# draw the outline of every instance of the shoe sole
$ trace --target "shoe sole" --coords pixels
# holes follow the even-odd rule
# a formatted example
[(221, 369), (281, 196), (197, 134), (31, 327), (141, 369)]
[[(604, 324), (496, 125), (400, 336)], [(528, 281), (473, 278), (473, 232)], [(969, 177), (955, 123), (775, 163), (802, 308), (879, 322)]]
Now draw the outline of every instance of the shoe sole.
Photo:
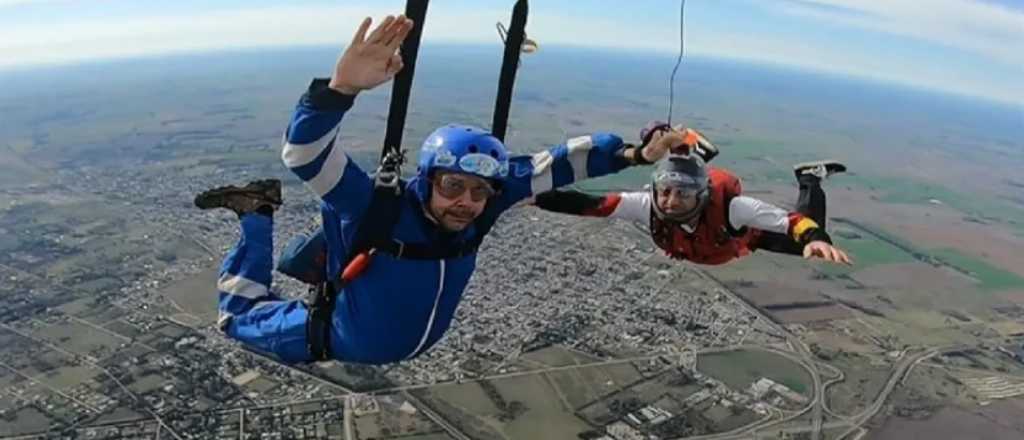
[(268, 197), (265, 191), (248, 190), (234, 186), (226, 186), (205, 191), (196, 196), (194, 203), (200, 209), (228, 208), (226, 199), (230, 196), (239, 196), (246, 197), (265, 202), (279, 207), (282, 203), (281, 197)]
[(845, 172), (847, 169), (845, 165), (836, 160), (828, 159), (827, 160), (813, 161), (809, 162), (799, 163), (793, 166), (794, 171), (798, 172), (804, 169), (811, 168), (824, 164), (829, 175)]

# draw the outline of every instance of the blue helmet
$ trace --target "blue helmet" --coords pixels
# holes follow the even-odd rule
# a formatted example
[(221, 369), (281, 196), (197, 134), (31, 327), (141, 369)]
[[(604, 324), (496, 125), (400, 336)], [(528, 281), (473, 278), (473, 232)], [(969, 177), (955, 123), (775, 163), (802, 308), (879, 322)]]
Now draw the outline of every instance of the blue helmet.
[(509, 162), (508, 153), (503, 143), (490, 133), (480, 128), (468, 125), (448, 124), (437, 129), (427, 137), (421, 148), (418, 164), (418, 177), (427, 178), (436, 170), (444, 170), (475, 175), (489, 180), (499, 185), (504, 182), (509, 172)]

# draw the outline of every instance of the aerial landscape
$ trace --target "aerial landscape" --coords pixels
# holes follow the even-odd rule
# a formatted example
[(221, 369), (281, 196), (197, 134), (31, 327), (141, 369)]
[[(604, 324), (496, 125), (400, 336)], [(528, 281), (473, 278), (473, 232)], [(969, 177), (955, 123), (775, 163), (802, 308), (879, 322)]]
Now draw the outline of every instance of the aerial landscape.
[[(670, 259), (652, 242), (643, 225), (554, 214), (527, 205), (504, 214), (481, 247), (477, 267), (450, 330), (438, 345), (414, 360), (380, 366), (334, 362), (288, 365), (226, 337), (218, 328), (216, 283), (221, 260), (238, 239), (238, 220), (231, 213), (195, 209), (193, 196), (208, 187), (271, 177), (284, 181), (284, 205), (275, 215), (274, 248), (317, 225), (318, 198), (281, 163), (282, 136), (297, 100), (312, 78), (328, 76), (339, 47), (322, 45), (224, 49), (0, 69), (0, 438), (23, 439), (585, 439), (1016, 439), (1024, 437), (1024, 240), (1024, 85), (1019, 78), (1005, 100), (700, 53), (688, 55), (675, 81), (674, 121), (702, 131), (722, 150), (714, 164), (742, 176), (744, 193), (790, 208), (798, 196), (791, 165), (827, 157), (842, 160), (851, 171), (827, 180), (829, 234), (855, 261), (847, 267), (765, 252), (722, 266), (702, 266)], [(610, 131), (633, 143), (648, 120), (664, 118), (674, 53), (565, 44), (542, 45), (541, 50), (521, 60), (505, 144), (515, 155), (538, 152), (579, 135)], [(452, 121), (489, 126), (501, 59), (501, 43), (428, 41), (419, 54), (403, 146), (413, 152), (434, 128)], [(361, 93), (337, 140), (363, 169), (372, 169), (382, 142), (390, 88)], [(637, 167), (575, 186), (592, 193), (638, 190), (650, 181), (651, 167)], [(309, 286), (275, 272), (272, 291), (285, 298), (304, 298)]]

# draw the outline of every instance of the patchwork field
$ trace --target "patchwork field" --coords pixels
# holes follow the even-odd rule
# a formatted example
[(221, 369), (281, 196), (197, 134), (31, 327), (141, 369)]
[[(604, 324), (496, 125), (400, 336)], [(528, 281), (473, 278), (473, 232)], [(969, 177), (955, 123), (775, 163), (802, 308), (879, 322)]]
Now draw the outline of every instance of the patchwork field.
[(924, 420), (915, 420), (900, 418), (892, 418), (878, 430), (870, 432), (866, 438), (873, 440), (900, 440), (910, 438), (931, 438), (985, 440), (1016, 440), (1024, 437), (1024, 424), (1019, 416), (1024, 410), (1024, 403), (1019, 399), (996, 402), (989, 407), (969, 410), (952, 407), (946, 407)]
[(866, 408), (877, 396), (884, 386), (890, 374), (890, 365), (886, 363), (875, 362), (864, 356), (848, 353), (844, 353), (831, 359), (829, 364), (838, 368), (844, 373), (845, 380), (828, 388), (827, 393), (828, 405), (831, 410), (839, 414), (848, 415), (856, 414)]
[(810, 396), (813, 386), (811, 378), (804, 367), (780, 355), (770, 352), (759, 350), (737, 350), (728, 352), (714, 353), (698, 356), (698, 370), (718, 379), (737, 391), (745, 391), (756, 381), (762, 377), (766, 377), (786, 386), (793, 390), (806, 396)]
[(187, 313), (200, 319), (200, 325), (208, 325), (217, 321), (217, 290), (216, 286), (217, 272), (213, 270), (208, 270), (189, 277), (173, 284), (163, 290), (162, 294)]

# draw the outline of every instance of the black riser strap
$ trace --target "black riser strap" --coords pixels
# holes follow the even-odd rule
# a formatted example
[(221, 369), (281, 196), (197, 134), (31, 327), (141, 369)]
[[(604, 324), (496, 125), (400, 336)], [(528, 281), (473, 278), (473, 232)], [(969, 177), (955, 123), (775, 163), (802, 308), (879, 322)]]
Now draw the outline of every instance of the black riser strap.
[(397, 75), (394, 80), (383, 148), (381, 155), (382, 159), (391, 149), (397, 150), (401, 149), (401, 144), (417, 57), (429, 0), (407, 0), (405, 16), (414, 21), (414, 27), (403, 43), (400, 49), (404, 67)]
[(504, 143), (506, 133), (510, 108), (516, 74), (520, 58), (521, 48), (525, 38), (525, 29), (528, 12), (528, 0), (518, 0), (513, 8), (512, 19), (505, 43), (503, 60), (499, 80), (498, 90), (492, 124), (492, 134)]

